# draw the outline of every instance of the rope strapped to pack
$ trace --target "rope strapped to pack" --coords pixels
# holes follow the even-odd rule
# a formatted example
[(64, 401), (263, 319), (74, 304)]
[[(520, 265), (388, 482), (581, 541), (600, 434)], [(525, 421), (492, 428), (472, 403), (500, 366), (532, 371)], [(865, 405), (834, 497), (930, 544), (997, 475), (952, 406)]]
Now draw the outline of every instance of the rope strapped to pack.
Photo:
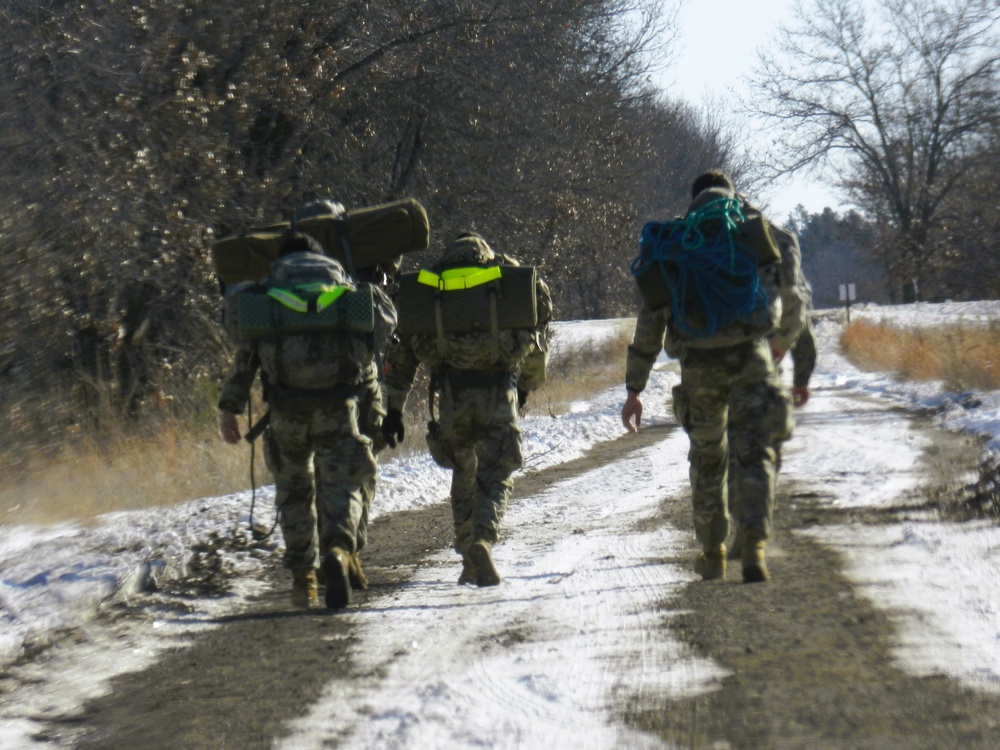
[[(696, 338), (707, 338), (739, 319), (757, 324), (768, 316), (768, 298), (758, 276), (758, 258), (754, 249), (739, 241), (739, 227), (745, 220), (740, 200), (719, 197), (688, 213), (683, 219), (665, 222), (649, 222), (643, 228), (640, 243), (642, 250), (631, 264), (630, 271), (636, 278), (657, 269), (669, 293), (673, 324), (680, 332)], [(692, 320), (692, 314), (702, 322)]]

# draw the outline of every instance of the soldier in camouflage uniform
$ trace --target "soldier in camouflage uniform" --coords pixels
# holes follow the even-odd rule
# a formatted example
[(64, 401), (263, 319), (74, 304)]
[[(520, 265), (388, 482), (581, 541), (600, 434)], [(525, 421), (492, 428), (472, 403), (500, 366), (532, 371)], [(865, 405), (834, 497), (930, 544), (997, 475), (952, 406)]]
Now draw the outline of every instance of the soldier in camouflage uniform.
[[(321, 565), (326, 577), (326, 605), (337, 610), (350, 603), (351, 559), (367, 541), (358, 532), (365, 514), (365, 487), (373, 484), (377, 469), (370, 442), (359, 429), (359, 404), (378, 341), (338, 334), (284, 334), (276, 341), (259, 340), (239, 347), (219, 400), (221, 434), (226, 442), (235, 444), (241, 439), (237, 415), (245, 410), (254, 378), (259, 370), (271, 415), (265, 434), (265, 459), (275, 479), (277, 508), (285, 542), (284, 565), (293, 571), (292, 603), (300, 608), (318, 604), (317, 568)], [(322, 247), (307, 235), (293, 234), (283, 247), (278, 261), (301, 254), (323, 255)], [(386, 337), (395, 325), (395, 311), (390, 301), (379, 289), (373, 289), (380, 329)], [(342, 284), (351, 283), (343, 272)]]
[[(638, 314), (634, 338), (628, 352), (626, 379), (627, 397), (621, 413), (624, 426), (633, 433), (640, 425), (642, 413), (641, 395), (654, 362), (663, 348), (680, 359), (681, 383), (673, 389), (673, 410), (690, 439), (689, 459), (695, 534), (702, 548), (695, 561), (695, 571), (706, 580), (723, 578), (726, 570), (726, 541), (730, 524), (728, 510), (730, 489), (735, 495), (733, 507), (746, 538), (742, 558), (744, 582), (757, 582), (769, 579), (763, 550), (770, 536), (775, 478), (776, 442), (791, 434), (790, 404), (779, 377), (766, 335), (739, 320), (723, 327), (706, 338), (694, 338), (678, 328), (670, 306), (652, 310), (643, 305)], [(736, 197), (730, 179), (719, 171), (702, 174), (692, 183), (692, 211), (715, 199)], [(758, 268), (759, 283), (766, 293), (772, 319), (778, 317), (781, 284), (778, 263)], [(733, 480), (729, 481), (730, 452), (734, 453)], [(749, 216), (754, 209), (746, 204), (743, 211)]]
[[(360, 432), (371, 441), (371, 449), (375, 458), (386, 446), (380, 429), (385, 413), (379, 364), (385, 352), (378, 352), (376, 357), (371, 363), (364, 374), (364, 385), (358, 403), (358, 419)], [(360, 554), (367, 542), (368, 519), (377, 488), (377, 471), (362, 485), (363, 507), (357, 531), (358, 544), (356, 552), (350, 556), (349, 565), (350, 582), (353, 589), (364, 590), (368, 589), (368, 580), (361, 565)], [(367, 268), (354, 270), (352, 276), (356, 281), (373, 284), (391, 296), (393, 283), (401, 264), (402, 256), (398, 256), (384, 267), (380, 264)], [(293, 223), (322, 215), (338, 216), (344, 213), (345, 207), (331, 199), (317, 199), (304, 204), (293, 216)], [(321, 584), (325, 584), (322, 567), (317, 571)]]
[[(451, 499), (455, 534), (454, 548), (464, 559), (459, 582), (487, 586), (501, 582), (490, 551), (498, 540), (503, 519), (512, 490), (512, 475), (523, 463), (518, 415), (530, 392), (543, 384), (547, 354), (547, 324), (551, 318), (551, 299), (546, 285), (540, 279), (536, 285), (539, 327), (535, 328), (445, 335), (443, 343), (434, 335), (411, 335), (390, 349), (386, 364), (387, 415), (383, 422), (384, 437), (392, 448), (404, 438), (403, 411), (419, 365), (426, 365), (431, 371), (431, 404), (438, 398), (439, 418), (430, 422), (427, 440), (432, 456), (439, 465), (452, 470)], [(433, 271), (515, 262), (495, 253), (482, 237), (468, 232), (451, 241)]]

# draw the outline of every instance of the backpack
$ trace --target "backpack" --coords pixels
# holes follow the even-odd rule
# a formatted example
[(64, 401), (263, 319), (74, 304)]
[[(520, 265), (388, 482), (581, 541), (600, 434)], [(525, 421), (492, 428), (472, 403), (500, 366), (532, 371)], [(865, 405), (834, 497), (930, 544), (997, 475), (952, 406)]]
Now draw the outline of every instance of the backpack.
[(370, 284), (354, 284), (336, 260), (310, 252), (297, 252), (277, 258), (270, 266), (270, 275), (258, 282), (237, 284), (229, 289), (225, 298), (225, 320), (227, 331), (240, 344), (256, 344), (260, 357), (262, 371), (271, 385), (277, 388), (306, 389), (326, 389), (341, 385), (354, 386), (360, 383), (364, 372), (373, 361), (378, 338), (386, 336), (395, 322), (395, 314), (387, 298)]
[(766, 335), (776, 326), (780, 309), (761, 283), (760, 269), (780, 264), (780, 254), (771, 236), (766, 220), (760, 213), (725, 192), (709, 189), (705, 198), (697, 201), (685, 217), (665, 222), (648, 222), (642, 229), (639, 255), (631, 262), (630, 271), (635, 278), (644, 304), (653, 311), (669, 305), (672, 330), (683, 339), (707, 339), (738, 323), (744, 335), (755, 337)]
[[(426, 249), (429, 242), (429, 223), (425, 209), (417, 200), (411, 198), (353, 210), (344, 213), (312, 216), (297, 223), (295, 228), (311, 236), (319, 242), (327, 254), (339, 261), (351, 272), (368, 269), (378, 265), (396, 265), (401, 255)], [(291, 226), (288, 221), (221, 238), (214, 243), (211, 251), (214, 268), (223, 290), (234, 284), (256, 281), (267, 275)]]
[(443, 335), (484, 332), (495, 333), (502, 330), (533, 328), (539, 324), (537, 289), (537, 275), (535, 267), (502, 263), (488, 266), (471, 266), (434, 271), (427, 269), (401, 275), (395, 300), (400, 313), (398, 332), (403, 336), (424, 334)]

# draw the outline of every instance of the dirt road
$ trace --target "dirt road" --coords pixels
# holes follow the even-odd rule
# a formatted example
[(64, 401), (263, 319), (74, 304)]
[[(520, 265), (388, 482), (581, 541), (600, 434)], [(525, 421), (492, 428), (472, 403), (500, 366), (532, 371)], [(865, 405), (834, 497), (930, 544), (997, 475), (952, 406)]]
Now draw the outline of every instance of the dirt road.
[[(827, 524), (891, 522), (927, 502), (941, 503), (978, 454), (970, 439), (934, 431), (925, 422), (919, 429), (933, 435), (933, 448), (925, 451), (926, 489), (900, 506), (879, 511), (833, 510), (809, 485), (783, 479), (779, 493), (775, 540), (769, 549), (775, 578), (769, 584), (743, 585), (731, 574), (726, 581), (689, 583), (668, 606), (684, 613), (661, 626), (728, 672), (716, 689), (694, 698), (663, 698), (655, 707), (624, 694), (616, 712), (626, 726), (649, 735), (666, 748), (994, 748), (1000, 745), (1000, 699), (972, 692), (943, 677), (920, 679), (903, 673), (891, 655), (897, 636), (889, 619), (853, 589), (836, 554), (797, 530), (821, 528)], [(191, 646), (167, 655), (150, 670), (117, 678), (113, 693), (90, 703), (82, 714), (50, 725), (50, 739), (86, 748), (266, 748), (287, 733), (287, 721), (303, 716), (333, 681), (379, 683), (385, 676), (353, 664), (342, 645), (359, 637), (346, 617), (288, 611), (286, 572), (273, 570), (273, 591), (248, 613), (223, 620), (219, 629), (199, 635)], [(450, 510), (443, 505), (381, 517), (365, 558), (373, 587), (357, 597), (357, 608), (392, 595), (410, 579), (415, 563), (450, 544)], [(582, 459), (518, 478), (517, 495), (526, 497), (672, 436), (675, 427), (644, 428), (638, 435), (599, 445)], [(688, 502), (663, 503), (661, 520), (683, 530), (691, 528)], [(676, 564), (689, 566), (694, 546), (677, 550)]]

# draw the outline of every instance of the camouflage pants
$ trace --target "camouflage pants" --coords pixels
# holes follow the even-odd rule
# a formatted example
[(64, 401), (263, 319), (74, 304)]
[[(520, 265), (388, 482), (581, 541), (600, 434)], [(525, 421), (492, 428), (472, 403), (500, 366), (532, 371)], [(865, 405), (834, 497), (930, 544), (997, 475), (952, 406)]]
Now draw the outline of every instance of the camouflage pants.
[[(385, 414), (381, 386), (376, 368), (373, 364), (365, 378), (365, 389), (358, 403), (360, 432), (370, 440), (372, 453), (376, 456), (386, 445), (381, 429), (382, 420)], [(357, 532), (358, 552), (366, 546), (368, 521), (370, 511), (377, 488), (377, 472), (362, 486), (363, 500), (363, 510)]]
[(439, 430), (427, 436), (432, 454), (443, 467), (452, 469), (451, 500), (455, 533), (454, 549), (463, 554), (472, 542), (481, 539), (493, 543), (497, 541), (513, 486), (512, 475), (522, 466), (521, 433), (517, 421), (517, 392), (511, 382), (492, 387), (447, 388), (440, 398)]
[(789, 399), (782, 386), (765, 341), (713, 349), (687, 349), (681, 355), (681, 384), (673, 389), (675, 416), (690, 437), (689, 459), (695, 534), (701, 545), (716, 545), (724, 542), (729, 532), (729, 508), (742, 529), (766, 539), (770, 537), (776, 472), (777, 445), (791, 434), (792, 422)]
[(266, 457), (268, 467), (275, 477), (277, 506), (285, 544), (284, 565), (292, 569), (318, 567), (321, 557), (330, 547), (337, 546), (349, 552), (357, 551), (364, 542), (358, 534), (365, 512), (365, 486), (374, 481), (376, 467), (369, 440), (358, 430), (358, 406), (354, 399), (324, 401), (322, 405), (307, 409), (272, 409), (271, 420), (266, 435)]

